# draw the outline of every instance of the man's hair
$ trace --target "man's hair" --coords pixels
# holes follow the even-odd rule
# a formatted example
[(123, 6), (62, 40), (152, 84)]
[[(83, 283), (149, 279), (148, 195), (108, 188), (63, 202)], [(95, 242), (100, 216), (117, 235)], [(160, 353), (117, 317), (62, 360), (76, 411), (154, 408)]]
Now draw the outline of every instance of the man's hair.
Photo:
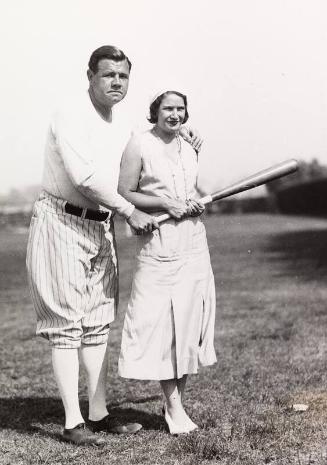
[(161, 103), (164, 98), (165, 97), (170, 94), (175, 94), (182, 98), (184, 102), (185, 108), (185, 116), (183, 122), (184, 123), (188, 120), (189, 116), (187, 108), (187, 97), (183, 94), (179, 92), (175, 91), (167, 91), (159, 96), (151, 103), (150, 108), (150, 116), (148, 119), (149, 122), (154, 124), (158, 122), (158, 114), (159, 108)]
[(100, 60), (105, 59), (109, 59), (117, 62), (126, 60), (128, 64), (129, 70), (130, 71), (132, 65), (130, 61), (123, 51), (114, 46), (106, 45), (100, 47), (93, 52), (90, 57), (88, 65), (90, 70), (95, 74), (98, 70), (98, 64)]

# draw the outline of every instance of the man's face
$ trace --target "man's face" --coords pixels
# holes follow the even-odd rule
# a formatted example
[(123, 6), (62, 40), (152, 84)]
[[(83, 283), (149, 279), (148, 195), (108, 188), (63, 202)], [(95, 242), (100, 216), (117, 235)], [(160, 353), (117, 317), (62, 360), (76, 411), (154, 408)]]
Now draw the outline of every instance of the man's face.
[(99, 104), (107, 107), (111, 107), (123, 99), (127, 93), (129, 81), (129, 68), (126, 60), (117, 62), (109, 59), (103, 59), (98, 62), (98, 69), (96, 73), (94, 73), (90, 70), (88, 70), (88, 77), (91, 91), (94, 97)]

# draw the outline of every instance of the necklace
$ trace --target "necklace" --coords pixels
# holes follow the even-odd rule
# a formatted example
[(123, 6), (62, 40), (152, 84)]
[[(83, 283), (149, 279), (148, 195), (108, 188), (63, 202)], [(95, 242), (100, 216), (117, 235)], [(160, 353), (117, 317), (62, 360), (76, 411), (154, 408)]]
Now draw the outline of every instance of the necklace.
[[(182, 149), (180, 137), (178, 134), (176, 134), (177, 148), (178, 155), (180, 163), (182, 169), (184, 185), (185, 199), (186, 202), (188, 202), (188, 191), (187, 187), (186, 170), (183, 161), (181, 150)], [(170, 163), (171, 170), (173, 179), (174, 185), (175, 194), (177, 199), (180, 200), (180, 195), (179, 197), (178, 192), (176, 180), (176, 173), (174, 172)]]
[[(188, 197), (187, 181), (186, 174), (186, 170), (184, 165), (181, 150), (182, 152), (182, 146), (179, 134), (176, 134), (175, 137), (177, 145), (178, 160), (182, 170), (183, 175), (183, 179), (185, 199), (180, 196), (176, 180), (176, 166), (179, 164), (174, 163), (166, 153), (165, 155), (166, 161), (172, 176), (174, 189), (175, 193), (176, 200), (184, 200), (187, 204), (189, 200)], [(154, 127), (153, 133), (157, 139), (164, 143), (163, 139), (159, 136)]]

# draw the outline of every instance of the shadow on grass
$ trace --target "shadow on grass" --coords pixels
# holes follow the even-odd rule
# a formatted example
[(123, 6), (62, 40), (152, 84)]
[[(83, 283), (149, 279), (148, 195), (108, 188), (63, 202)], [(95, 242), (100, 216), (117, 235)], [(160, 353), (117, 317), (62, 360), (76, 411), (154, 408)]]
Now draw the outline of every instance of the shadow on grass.
[(264, 247), (264, 251), (270, 253), (269, 259), (279, 264), (282, 268), (280, 276), (291, 273), (299, 279), (305, 280), (303, 281), (326, 279), (327, 265), (327, 230), (323, 229), (319, 230), (314, 230), (292, 231), (271, 236), (268, 245)]
[[(64, 420), (64, 413), (61, 400), (56, 398), (43, 398), (31, 397), (27, 398), (17, 397), (15, 398), (0, 398), (0, 428), (23, 433), (33, 434), (38, 433), (48, 436), (58, 438), (58, 433), (52, 433), (53, 426), (62, 428)], [(154, 430), (161, 429), (163, 425), (162, 417), (159, 415), (132, 408), (126, 408), (108, 405), (109, 413), (114, 423), (140, 422), (145, 430)], [(80, 403), (84, 418), (87, 418), (88, 407), (88, 403), (82, 400)], [(153, 399), (143, 399), (144, 402)]]
[(110, 407), (112, 408), (120, 406), (124, 404), (129, 403), (140, 404), (154, 401), (158, 401), (158, 400), (162, 399), (162, 397), (158, 395), (154, 395), (152, 396), (144, 397), (136, 399), (134, 397), (132, 398), (127, 398), (122, 401), (118, 402), (110, 402)]

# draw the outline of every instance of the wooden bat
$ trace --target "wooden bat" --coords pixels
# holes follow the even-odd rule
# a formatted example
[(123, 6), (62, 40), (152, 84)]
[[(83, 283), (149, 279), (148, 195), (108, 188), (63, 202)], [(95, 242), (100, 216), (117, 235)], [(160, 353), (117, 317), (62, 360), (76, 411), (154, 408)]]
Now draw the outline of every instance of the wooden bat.
[[(262, 185), (279, 178), (290, 174), (298, 170), (298, 163), (296, 159), (291, 159), (272, 166), (266, 169), (256, 173), (232, 185), (200, 199), (200, 203), (207, 204), (219, 200)], [(159, 223), (164, 221), (170, 218), (169, 213), (158, 216), (156, 219)]]

